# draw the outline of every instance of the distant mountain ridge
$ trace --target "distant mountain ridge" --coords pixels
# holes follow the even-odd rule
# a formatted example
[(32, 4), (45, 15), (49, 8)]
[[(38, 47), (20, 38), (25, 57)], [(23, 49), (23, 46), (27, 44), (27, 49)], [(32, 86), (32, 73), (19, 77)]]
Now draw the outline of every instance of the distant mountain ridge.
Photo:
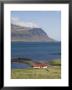
[(55, 41), (49, 37), (44, 31), (43, 29), (36, 27), (38, 28), (34, 27), (27, 27), (23, 26), (25, 27), (22, 26), (11, 24), (11, 40), (14, 41), (19, 41), (32, 42), (48, 42)]

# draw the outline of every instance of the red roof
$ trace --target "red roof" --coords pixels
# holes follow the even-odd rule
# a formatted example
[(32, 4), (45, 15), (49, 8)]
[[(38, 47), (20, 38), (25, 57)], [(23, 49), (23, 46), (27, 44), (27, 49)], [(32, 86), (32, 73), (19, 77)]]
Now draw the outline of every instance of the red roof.
[(36, 67), (40, 67), (49, 66), (46, 64), (40, 64), (36, 63), (31, 66)]

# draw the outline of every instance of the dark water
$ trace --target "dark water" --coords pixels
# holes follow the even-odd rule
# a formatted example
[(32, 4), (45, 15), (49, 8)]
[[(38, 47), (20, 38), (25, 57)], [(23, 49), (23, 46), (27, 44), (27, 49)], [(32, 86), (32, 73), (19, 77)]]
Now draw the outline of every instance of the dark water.
[[(45, 42), (47, 43), (43, 42), (12, 42), (11, 46), (12, 44), (11, 49), (11, 57), (14, 58), (18, 57), (17, 58), (19, 57), (24, 58), (29, 58), (36, 61), (39, 60), (37, 61), (42, 60), (40, 61), (44, 60), (42, 61), (47, 60), (45, 61), (50, 60), (61, 58), (61, 43), (59, 42)], [(20, 66), (21, 67), (22, 65), (22, 67), (26, 65), (16, 64), (12, 64), (13, 67)]]
[(12, 63), (12, 68), (15, 69), (13, 68), (19, 69), (20, 67), (20, 69), (24, 68), (28, 68), (31, 67), (27, 64), (17, 63)]

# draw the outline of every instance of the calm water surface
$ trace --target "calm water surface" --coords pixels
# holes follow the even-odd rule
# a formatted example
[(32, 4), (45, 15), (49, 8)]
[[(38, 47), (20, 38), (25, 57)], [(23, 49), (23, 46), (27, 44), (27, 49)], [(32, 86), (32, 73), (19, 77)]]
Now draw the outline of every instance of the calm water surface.
[[(12, 42), (11, 47), (11, 58), (20, 58), (18, 57), (25, 58), (29, 58), (36, 61), (42, 60), (40, 61), (44, 60), (42, 61), (46, 60), (45, 61), (56, 59), (61, 58), (61, 43), (59, 42)], [(22, 64), (12, 64), (12, 68), (19, 68), (17, 67), (22, 68), (26, 68), (29, 66)]]

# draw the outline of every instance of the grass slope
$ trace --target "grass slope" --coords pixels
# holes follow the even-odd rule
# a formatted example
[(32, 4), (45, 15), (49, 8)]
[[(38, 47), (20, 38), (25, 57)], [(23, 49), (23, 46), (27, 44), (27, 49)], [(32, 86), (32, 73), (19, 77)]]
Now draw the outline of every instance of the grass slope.
[(50, 66), (46, 69), (36, 69), (32, 68), (26, 69), (12, 69), (11, 74), (11, 78), (14, 79), (60, 79), (61, 77), (61, 66)]

